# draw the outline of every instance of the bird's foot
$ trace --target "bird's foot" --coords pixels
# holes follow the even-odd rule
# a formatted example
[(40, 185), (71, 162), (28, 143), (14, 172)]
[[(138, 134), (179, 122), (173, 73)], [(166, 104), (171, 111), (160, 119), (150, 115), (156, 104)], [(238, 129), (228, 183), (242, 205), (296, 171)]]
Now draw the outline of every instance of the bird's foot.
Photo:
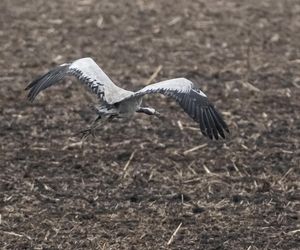
[(90, 136), (91, 134), (94, 138), (95, 136), (95, 130), (93, 128), (90, 128), (82, 130), (78, 133), (81, 135), (81, 139), (84, 140)]

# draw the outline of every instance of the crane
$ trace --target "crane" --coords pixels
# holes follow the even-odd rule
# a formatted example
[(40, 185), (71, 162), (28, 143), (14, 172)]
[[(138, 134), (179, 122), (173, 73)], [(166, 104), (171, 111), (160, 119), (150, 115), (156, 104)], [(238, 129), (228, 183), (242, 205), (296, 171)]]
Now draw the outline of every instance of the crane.
[(92, 58), (87, 57), (76, 60), (71, 63), (64, 63), (52, 69), (47, 73), (33, 80), (24, 90), (29, 90), (27, 98), (32, 102), (41, 91), (57, 83), (66, 76), (74, 76), (93, 93), (96, 94), (101, 103), (93, 108), (98, 116), (88, 129), (81, 131), (85, 138), (90, 134), (94, 135), (95, 129), (106, 121), (110, 121), (115, 118), (131, 118), (135, 112), (158, 116), (161, 114), (154, 109), (155, 108), (142, 106), (142, 99), (144, 95), (159, 93), (174, 99), (193, 120), (199, 124), (202, 134), (211, 139), (225, 138), (225, 131), (229, 134), (229, 129), (221, 115), (209, 101), (206, 95), (189, 80), (185, 78), (176, 78), (151, 84), (135, 92), (126, 90), (115, 85), (112, 81), (101, 69)]

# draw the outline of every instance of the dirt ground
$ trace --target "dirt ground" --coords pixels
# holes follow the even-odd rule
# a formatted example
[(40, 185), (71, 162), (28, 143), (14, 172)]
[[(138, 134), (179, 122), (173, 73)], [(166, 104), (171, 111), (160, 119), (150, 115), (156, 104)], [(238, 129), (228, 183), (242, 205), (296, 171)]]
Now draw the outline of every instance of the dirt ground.
[[(236, 0), (190, 1), (168, 0), (162, 1), (130, 0), (118, 1), (104, 0), (58, 1), (0, 0), (0, 7), (0, 188), (0, 249), (252, 249), (300, 249), (300, 193), (299, 188), (300, 166), (300, 2), (296, 0)], [(160, 96), (146, 97), (145, 103), (156, 108), (164, 115), (163, 119), (138, 114), (128, 122), (113, 122), (98, 130), (96, 138), (90, 138), (82, 145), (77, 132), (87, 127), (95, 117), (88, 106), (97, 100), (75, 81), (68, 79), (40, 94), (34, 103), (27, 102), (24, 88), (32, 79), (59, 64), (90, 55), (116, 83), (127, 89), (136, 90), (148, 83), (153, 73), (158, 72), (152, 82), (182, 76), (189, 78), (199, 85), (223, 115), (232, 133), (226, 140), (212, 141), (202, 136), (196, 124), (170, 99)]]

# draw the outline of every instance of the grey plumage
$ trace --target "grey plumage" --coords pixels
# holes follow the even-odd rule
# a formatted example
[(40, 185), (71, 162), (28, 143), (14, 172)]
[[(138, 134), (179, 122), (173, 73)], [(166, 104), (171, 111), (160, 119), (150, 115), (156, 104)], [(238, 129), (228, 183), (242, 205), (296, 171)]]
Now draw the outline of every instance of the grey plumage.
[(94, 61), (93, 59), (89, 58), (83, 58), (77, 60), (72, 63), (66, 63), (59, 66), (51, 70), (44, 75), (38, 78), (28, 85), (25, 90), (30, 89), (28, 96), (29, 100), (33, 101), (40, 91), (49, 87), (61, 80), (67, 75), (74, 76), (82, 83), (88, 87), (90, 91), (97, 95), (99, 99), (103, 100), (109, 104), (115, 103), (132, 94), (132, 92), (123, 89), (116, 86)]
[(84, 58), (76, 60), (72, 63), (63, 64), (51, 70), (47, 73), (31, 82), (25, 89), (29, 90), (28, 99), (33, 101), (39, 92), (51, 86), (69, 75), (74, 76), (82, 83), (87, 86), (90, 91), (97, 95), (101, 102), (99, 106), (95, 107), (98, 117), (90, 130), (94, 129), (98, 124), (99, 120), (104, 120), (121, 117), (130, 117), (136, 112), (141, 112), (150, 115), (159, 115), (155, 109), (141, 106), (143, 96), (147, 94), (152, 94), (159, 93), (170, 97), (176, 100), (177, 102), (191, 118), (199, 124), (202, 134), (212, 139), (218, 139), (219, 135), (225, 139), (225, 131), (229, 133), (228, 128), (222, 117), (208, 100), (205, 94), (200, 90), (196, 88), (192, 82), (184, 78), (178, 78), (164, 81), (149, 85), (135, 92), (125, 90), (115, 85), (94, 61), (90, 58)]

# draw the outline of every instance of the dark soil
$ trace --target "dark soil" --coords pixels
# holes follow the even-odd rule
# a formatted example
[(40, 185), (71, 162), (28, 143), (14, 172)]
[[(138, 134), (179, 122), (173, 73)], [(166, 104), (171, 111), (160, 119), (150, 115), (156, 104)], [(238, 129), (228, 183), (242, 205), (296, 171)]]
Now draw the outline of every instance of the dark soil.
[[(259, 0), (245, 1), (237, 0), (189, 1), (169, 0), (159, 1), (133, 0), (116, 1), (104, 0), (58, 1), (0, 0), (0, 167), (0, 249), (252, 249), (300, 249), (300, 193), (299, 188), (300, 166), (300, 2), (296, 0)], [(86, 128), (95, 116), (88, 106), (96, 100), (76, 81), (68, 79), (40, 94), (33, 104), (27, 102), (24, 88), (33, 78), (59, 64), (90, 55), (116, 83), (125, 88), (135, 90), (145, 85), (153, 73), (161, 67), (154, 81), (183, 76), (195, 81), (223, 114), (232, 132), (226, 140), (212, 141), (202, 136), (196, 124), (172, 100), (159, 96), (148, 96), (144, 102), (156, 108), (164, 115), (164, 119), (138, 114), (128, 122), (113, 122), (98, 130), (96, 138), (89, 138), (82, 146), (77, 131)], [(177, 228), (176, 236), (170, 238)]]

